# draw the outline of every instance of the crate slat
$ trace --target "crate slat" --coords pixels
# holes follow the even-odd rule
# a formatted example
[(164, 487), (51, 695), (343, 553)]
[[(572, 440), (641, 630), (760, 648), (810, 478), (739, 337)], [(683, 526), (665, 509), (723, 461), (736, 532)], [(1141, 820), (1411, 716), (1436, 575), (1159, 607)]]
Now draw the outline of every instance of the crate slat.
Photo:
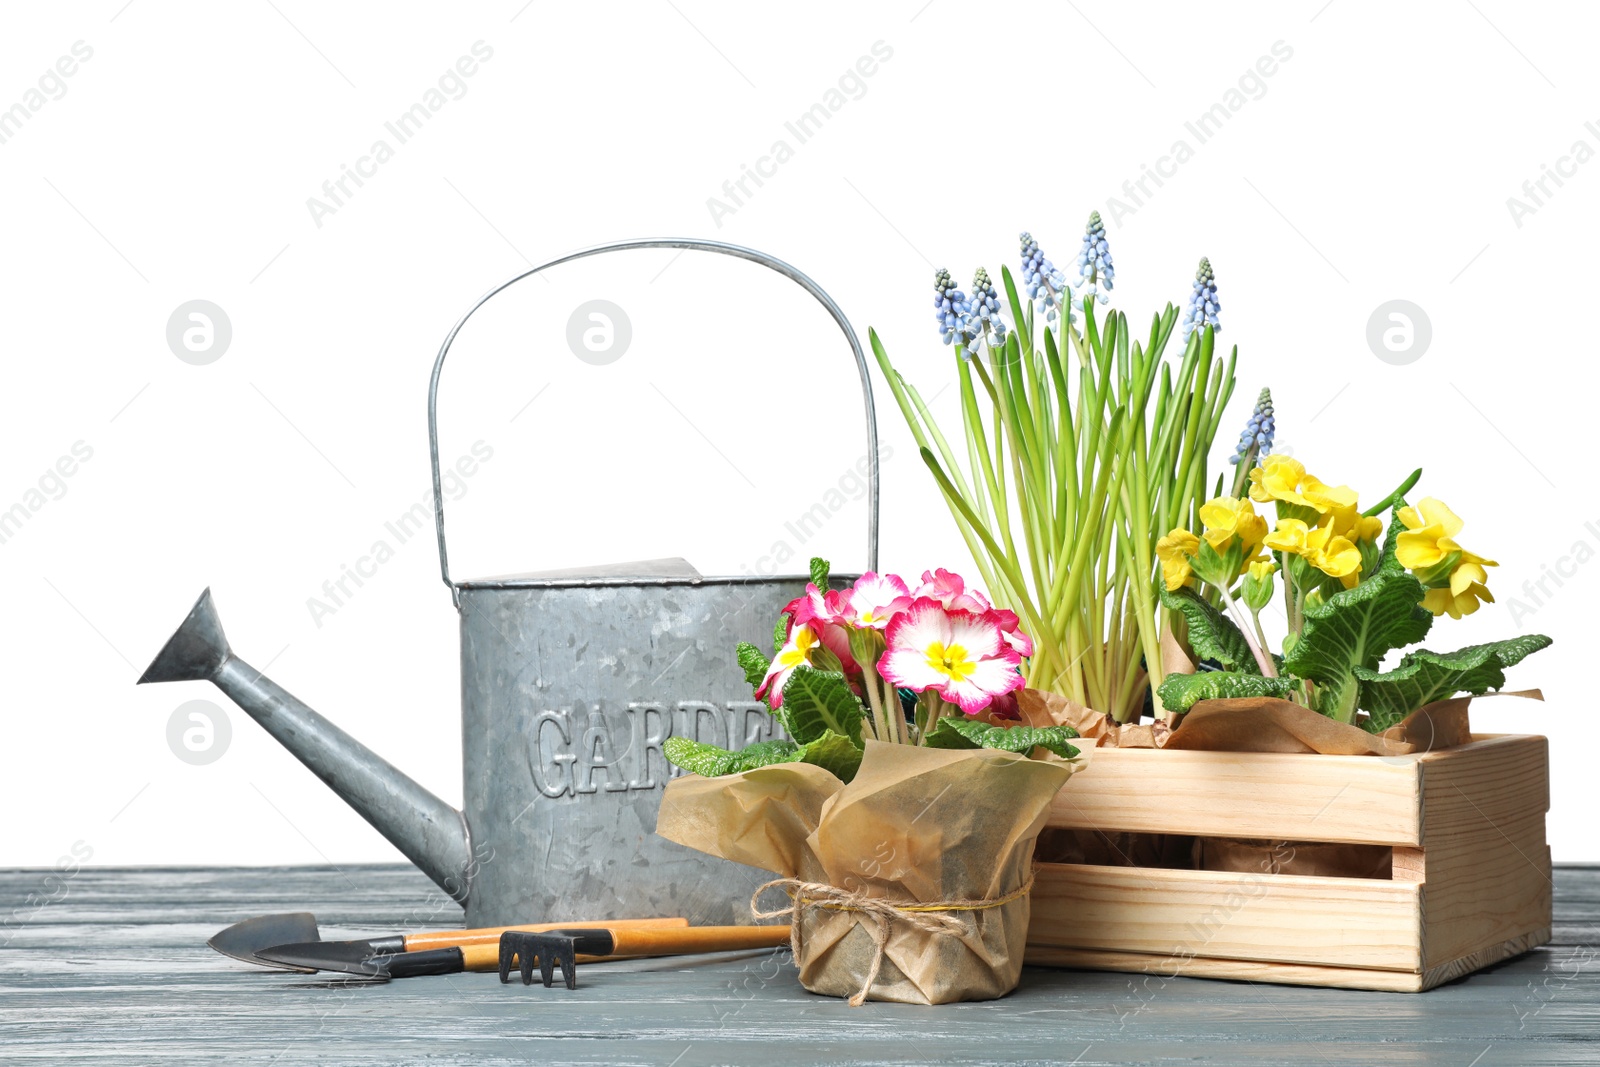
[(1055, 799), (1047, 825), (1082, 829), (1415, 846), (1421, 844), (1421, 779), (1414, 756), (1395, 760), (1358, 756), (1196, 752), (1104, 748), (1087, 750), (1087, 765)]
[(1068, 864), (1039, 864), (1036, 874), (1029, 942), (1044, 946), (1129, 952), (1165, 957), (1206, 957), (1325, 966), (1377, 968), (1415, 972), (1422, 968), (1421, 903), (1418, 885), (1379, 880), (1280, 876), (1181, 870), (1159, 870)]

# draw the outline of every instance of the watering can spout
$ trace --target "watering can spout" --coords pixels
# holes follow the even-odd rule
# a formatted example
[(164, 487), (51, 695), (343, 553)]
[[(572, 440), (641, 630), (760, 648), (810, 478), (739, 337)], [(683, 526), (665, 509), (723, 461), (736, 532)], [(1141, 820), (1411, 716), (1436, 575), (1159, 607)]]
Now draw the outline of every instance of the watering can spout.
[(470, 890), (471, 860), (470, 834), (464, 816), (233, 654), (228, 644), (208, 588), (140, 679), (139, 683), (209, 680), (218, 687), (458, 902), (465, 903)]

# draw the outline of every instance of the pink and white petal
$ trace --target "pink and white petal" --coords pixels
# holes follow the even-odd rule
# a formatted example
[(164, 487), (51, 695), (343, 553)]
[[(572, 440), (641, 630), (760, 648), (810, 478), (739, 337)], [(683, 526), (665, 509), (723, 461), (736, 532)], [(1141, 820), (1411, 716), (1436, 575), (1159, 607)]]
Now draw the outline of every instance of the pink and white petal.
[(982, 593), (976, 590), (968, 590), (950, 601), (948, 606), (953, 610), (970, 611), (977, 614), (984, 614), (993, 610), (993, 606)]
[(831, 623), (842, 623), (851, 621), (853, 615), (850, 605), (850, 590), (828, 590), (821, 598), (821, 605), (817, 617)]
[(1032, 657), (1035, 651), (1034, 643), (1028, 635), (1019, 630), (1014, 632), (1002, 632), (1002, 638), (1006, 645), (1022, 657)]
[(755, 692), (756, 699), (769, 699), (769, 705), (775, 709), (782, 706), (782, 690), (795, 666), (783, 666), (780, 659), (774, 659), (761, 685)]
[(824, 592), (814, 585), (808, 583), (805, 593), (788, 603), (782, 611), (791, 614), (793, 623), (807, 623), (817, 619), (827, 620), (829, 615)]
[(939, 568), (933, 571), (924, 571), (922, 578), (924, 591), (918, 595), (927, 595), (945, 602), (962, 594), (965, 588), (964, 578), (944, 568)]
[(995, 697), (1022, 688), (1024, 681), (1014, 665), (997, 658), (980, 661), (961, 682), (948, 681), (941, 691), (947, 700), (957, 704), (966, 714), (973, 714), (986, 708)]
[(875, 603), (884, 603), (897, 597), (910, 595), (910, 591), (902, 578), (892, 574), (879, 574), (870, 571), (863, 574), (854, 585), (854, 591), (867, 595)]
[(946, 675), (929, 664), (928, 657), (924, 651), (907, 648), (887, 651), (879, 660), (878, 671), (884, 680), (897, 687), (910, 689), (919, 692), (931, 687), (937, 688), (949, 680)]
[(994, 613), (1000, 626), (1005, 643), (1024, 657), (1033, 655), (1035, 646), (1033, 640), (1024, 632), (1020, 630), (1020, 620), (1016, 614), (1008, 609), (996, 609)]
[(906, 609), (893, 617), (888, 623), (886, 637), (889, 649), (910, 649), (925, 657), (929, 647), (935, 644), (947, 645), (953, 642), (950, 618), (938, 601), (928, 598), (922, 598), (915, 601)]
[(974, 659), (996, 655), (1004, 646), (998, 621), (992, 614), (979, 615), (968, 612), (951, 612), (948, 616), (951, 635), (948, 643), (961, 646)]

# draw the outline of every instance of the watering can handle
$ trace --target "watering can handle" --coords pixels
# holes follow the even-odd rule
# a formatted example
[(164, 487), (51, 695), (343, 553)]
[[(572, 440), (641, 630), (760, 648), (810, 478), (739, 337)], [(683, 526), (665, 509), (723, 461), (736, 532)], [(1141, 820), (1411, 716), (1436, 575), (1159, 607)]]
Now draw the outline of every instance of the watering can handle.
[(727, 255), (760, 264), (796, 282), (822, 304), (842, 330), (851, 347), (861, 380), (869, 457), (868, 490), (867, 570), (878, 570), (878, 535), (880, 506), (877, 427), (868, 365), (856, 332), (834, 300), (808, 276), (782, 260), (750, 248), (722, 242), (684, 238), (626, 240), (584, 248), (530, 268), (485, 293), (454, 326), (444, 340), (433, 367), (428, 396), (428, 423), (436, 529), (442, 578), (459, 609), (459, 588), (450, 577), (445, 532), (437, 416), (438, 387), (446, 356), (463, 326), (488, 300), (515, 283), (555, 266), (609, 252), (642, 249), (674, 249), (704, 251)]

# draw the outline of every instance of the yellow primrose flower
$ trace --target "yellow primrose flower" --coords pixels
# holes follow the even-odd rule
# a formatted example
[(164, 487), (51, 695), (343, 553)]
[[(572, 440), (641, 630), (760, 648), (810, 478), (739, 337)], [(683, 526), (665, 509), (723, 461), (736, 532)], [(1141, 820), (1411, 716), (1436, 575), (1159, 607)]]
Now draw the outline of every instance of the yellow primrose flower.
[(1266, 458), (1261, 465), (1251, 471), (1251, 498), (1262, 503), (1277, 501), (1301, 508), (1313, 509), (1320, 515), (1336, 508), (1353, 507), (1358, 499), (1355, 491), (1346, 486), (1328, 486), (1319, 479), (1306, 473), (1304, 466), (1289, 456), (1274, 455)]
[(1455, 620), (1476, 611), (1480, 602), (1494, 603), (1494, 598), (1486, 587), (1487, 577), (1486, 566), (1497, 566), (1496, 562), (1462, 550), (1458, 561), (1449, 576), (1448, 583), (1427, 590), (1422, 605), (1435, 615), (1449, 614)]
[(1264, 542), (1266, 547), (1289, 554), (1300, 556), (1306, 563), (1330, 577), (1339, 577), (1347, 589), (1359, 581), (1362, 564), (1361, 550), (1345, 536), (1335, 533), (1331, 518), (1316, 527), (1309, 527), (1304, 521), (1297, 519), (1280, 519), (1275, 531), (1267, 536)]
[(1223, 496), (1209, 501), (1199, 509), (1199, 516), (1205, 527), (1205, 539), (1220, 555), (1235, 537), (1243, 546), (1245, 556), (1251, 555), (1267, 534), (1267, 522), (1255, 510), (1249, 499)]
[(1362, 564), (1362, 556), (1359, 548), (1347, 538), (1334, 532), (1331, 522), (1326, 521), (1305, 535), (1301, 556), (1314, 567), (1331, 577), (1340, 578), (1345, 588), (1351, 588), (1359, 581)]
[(1168, 591), (1175, 591), (1189, 583), (1192, 573), (1191, 561), (1199, 548), (1199, 537), (1184, 528), (1176, 528), (1158, 540), (1156, 551), (1161, 563), (1163, 577)]
[(1353, 502), (1347, 506), (1337, 507), (1332, 510), (1334, 532), (1358, 544), (1377, 540), (1383, 532), (1384, 524), (1380, 517), (1363, 515), (1358, 509), (1358, 505)]
[(1304, 548), (1307, 535), (1310, 529), (1305, 521), (1297, 519), (1279, 519), (1275, 530), (1266, 536), (1264, 543), (1267, 548), (1291, 554), (1301, 554)]
[(1300, 481), (1305, 475), (1305, 467), (1291, 457), (1280, 455), (1269, 455), (1260, 461), (1259, 465), (1250, 472), (1251, 483), (1250, 497), (1257, 502), (1266, 503), (1279, 499), (1287, 499), (1296, 494)]
[[(1450, 575), (1449, 588), (1453, 595), (1459, 596), (1469, 587), (1473, 585), (1484, 586), (1487, 581), (1486, 567), (1498, 565), (1496, 561), (1486, 559), (1462, 549), (1460, 561)], [(1491, 603), (1493, 598), (1487, 598)]]
[(1452, 553), (1461, 551), (1460, 547), (1453, 539), (1465, 524), (1442, 501), (1429, 497), (1423, 499), (1416, 505), (1399, 509), (1399, 517), (1406, 528), (1398, 537), (1396, 557), (1400, 564), (1410, 570), (1425, 570), (1441, 563)]
[(1278, 570), (1275, 562), (1268, 557), (1249, 561), (1247, 574), (1254, 581), (1263, 581), (1272, 576)]
[(1447, 614), (1454, 620), (1477, 611), (1480, 601), (1494, 604), (1494, 597), (1482, 583), (1472, 582), (1463, 587), (1458, 593), (1453, 586), (1428, 589), (1421, 605), (1436, 616)]

